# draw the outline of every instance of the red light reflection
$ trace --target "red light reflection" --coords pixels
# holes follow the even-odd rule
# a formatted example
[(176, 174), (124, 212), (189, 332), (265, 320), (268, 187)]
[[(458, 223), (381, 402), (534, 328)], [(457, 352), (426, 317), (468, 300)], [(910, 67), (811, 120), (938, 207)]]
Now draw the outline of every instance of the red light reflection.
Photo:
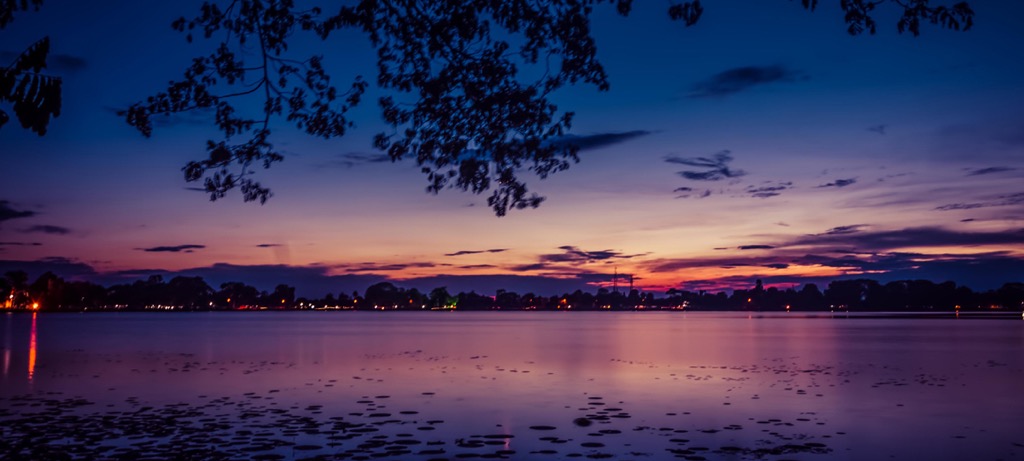
[(33, 379), (36, 360), (37, 344), (37, 326), (36, 328), (37, 312), (32, 312), (32, 319), (30, 339), (28, 362), (28, 379), (30, 383)]

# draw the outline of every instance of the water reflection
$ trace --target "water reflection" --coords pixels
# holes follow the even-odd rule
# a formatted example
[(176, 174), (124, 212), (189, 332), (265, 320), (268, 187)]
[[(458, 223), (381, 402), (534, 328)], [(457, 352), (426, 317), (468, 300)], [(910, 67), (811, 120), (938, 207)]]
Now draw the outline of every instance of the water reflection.
[(8, 319), (4, 322), (5, 326), (5, 334), (3, 368), (3, 377), (6, 378), (10, 371), (11, 353), (11, 338), (12, 334), (11, 329), (11, 323), (10, 319), (13, 313), (8, 312), (6, 315)]
[(28, 361), (28, 381), (31, 383), (34, 377), (36, 360), (37, 346), (37, 313), (33, 311), (31, 321), (31, 328)]
[[(417, 452), (489, 459), (519, 452), (513, 459), (609, 458), (771, 459), (783, 455), (804, 460), (915, 459), (1024, 459), (1024, 444), (1015, 431), (1024, 423), (1024, 400), (1016, 399), (1024, 373), (1024, 328), (1019, 321), (933, 319), (862, 317), (838, 313), (817, 315), (604, 313), (427, 314), (207, 313), (171, 315), (122, 314), (44, 317), (46, 363), (36, 373), (37, 317), (21, 314), (5, 319), (5, 352), (13, 351), (12, 376), (0, 383), (0, 424), (14, 440), (29, 440), (59, 421), (71, 428), (91, 459), (112, 459), (115, 443), (97, 444), (143, 428), (160, 428), (132, 448), (140, 458), (163, 459), (189, 448), (219, 450), (204, 459), (248, 458), (260, 451), (266, 459), (296, 459), (296, 450), (314, 457), (343, 454), (351, 459), (412, 459)], [(53, 459), (53, 452), (13, 456), (0, 445), (0, 459)], [(124, 412), (115, 421), (104, 419), (106, 408)], [(171, 433), (184, 445), (160, 444)], [(62, 446), (37, 444), (39, 450), (63, 450)]]

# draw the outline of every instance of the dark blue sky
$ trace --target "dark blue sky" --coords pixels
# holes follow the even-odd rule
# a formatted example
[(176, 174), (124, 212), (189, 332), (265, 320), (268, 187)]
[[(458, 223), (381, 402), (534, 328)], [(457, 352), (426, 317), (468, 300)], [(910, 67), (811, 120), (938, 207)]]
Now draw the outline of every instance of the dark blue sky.
[[(279, 281), (298, 286), (301, 294), (350, 291), (384, 279), (422, 288), (439, 285), (490, 293), (498, 288), (541, 292), (596, 288), (615, 273), (634, 274), (641, 288), (748, 286), (756, 277), (782, 285), (847, 277), (952, 279), (982, 289), (1024, 279), (1024, 79), (1022, 2), (974, 0), (976, 27), (967, 33), (925, 27), (921, 37), (896, 34), (894, 10), (881, 10), (877, 35), (848, 36), (836, 2), (825, 1), (813, 14), (790, 0), (709, 1), (702, 21), (689, 29), (667, 19), (663, 7), (638, 4), (628, 19), (601, 8), (592, 22), (600, 55), (612, 83), (608, 93), (585, 86), (563, 88), (554, 97), (559, 106), (577, 113), (572, 133), (584, 147), (579, 165), (530, 186), (549, 198), (541, 207), (495, 218), (483, 198), (454, 191), (425, 195), (426, 182), (413, 163), (378, 162), (370, 140), (383, 126), (372, 95), (353, 114), (358, 126), (340, 140), (316, 140), (281, 125), (274, 135), (289, 157), (260, 177), (276, 194), (265, 206), (244, 203), (236, 196), (212, 203), (182, 180), (180, 167), (202, 155), (206, 139), (217, 136), (208, 113), (161, 119), (151, 140), (143, 138), (114, 113), (158, 91), (211, 42), (188, 43), (169, 27), (174, 18), (195, 13), (200, 2), (47, 1), (40, 12), (22, 14), (0, 34), (0, 63), (43, 35), (51, 36), (50, 72), (64, 77), (65, 105), (43, 138), (10, 124), (0, 131), (0, 151), (4, 165), (0, 189), (0, 268), (56, 269), (62, 274), (108, 282), (156, 272), (200, 274), (215, 282), (241, 279), (267, 289)], [(360, 73), (375, 81), (373, 53), (361, 36), (345, 33), (326, 41), (299, 39), (291, 48), (298, 53), (320, 53), (340, 83)]]

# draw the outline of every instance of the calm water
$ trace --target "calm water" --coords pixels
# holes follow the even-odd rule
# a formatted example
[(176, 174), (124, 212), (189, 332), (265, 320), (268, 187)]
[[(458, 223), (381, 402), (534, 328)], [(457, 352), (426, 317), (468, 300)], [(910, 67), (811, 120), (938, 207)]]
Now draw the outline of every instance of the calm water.
[(1018, 319), (839, 318), (707, 313), (441, 313), (269, 312), (259, 313), (131, 314), (1, 314), (0, 458), (13, 453), (66, 453), (83, 460), (136, 452), (156, 456), (191, 449), (195, 459), (457, 459), (466, 458), (555, 459), (1024, 459), (1024, 321)]

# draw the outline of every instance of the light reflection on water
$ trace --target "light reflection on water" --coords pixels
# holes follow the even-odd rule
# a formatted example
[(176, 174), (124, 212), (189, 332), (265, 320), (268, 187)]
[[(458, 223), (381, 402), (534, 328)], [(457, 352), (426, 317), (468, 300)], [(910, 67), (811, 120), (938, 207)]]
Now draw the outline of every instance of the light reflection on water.
[(28, 383), (32, 382), (35, 374), (35, 370), (37, 349), (37, 313), (32, 311), (31, 318), (31, 325), (28, 355), (28, 369), (27, 373)]
[(11, 342), (12, 340), (12, 334), (13, 322), (8, 320), (13, 316), (13, 313), (9, 312), (5, 316), (5, 323), (4, 321), (5, 329), (4, 339), (3, 364), (3, 377), (6, 379), (10, 371), (12, 348)]
[[(304, 313), (72, 314), (5, 315), (5, 367), (0, 393), (1, 409), (15, 410), (15, 395), (57, 392), (117, 408), (140, 408), (180, 403), (222, 411), (223, 398), (262, 415), (278, 408), (322, 418), (414, 411), (417, 421), (444, 420), (425, 435), (450, 444), (473, 434), (515, 434), (495, 448), (529, 453), (550, 448), (543, 434), (569, 441), (549, 460), (568, 455), (570, 444), (581, 455), (607, 453), (625, 459), (632, 451), (650, 452), (655, 460), (677, 448), (679, 436), (708, 448), (718, 457), (751, 458), (758, 452), (730, 453), (723, 448), (753, 449), (797, 443), (823, 444), (829, 453), (786, 453), (786, 458), (864, 459), (868, 458), (1007, 459), (1024, 456), (1024, 400), (1017, 395), (1024, 378), (1024, 325), (1020, 321), (898, 318), (843, 318), (707, 313)], [(413, 432), (411, 421), (381, 428), (383, 435)], [(573, 419), (595, 417), (592, 427), (574, 426)], [(555, 426), (553, 433), (532, 433), (530, 426)], [(601, 448), (589, 448), (581, 443), (601, 443)]]

